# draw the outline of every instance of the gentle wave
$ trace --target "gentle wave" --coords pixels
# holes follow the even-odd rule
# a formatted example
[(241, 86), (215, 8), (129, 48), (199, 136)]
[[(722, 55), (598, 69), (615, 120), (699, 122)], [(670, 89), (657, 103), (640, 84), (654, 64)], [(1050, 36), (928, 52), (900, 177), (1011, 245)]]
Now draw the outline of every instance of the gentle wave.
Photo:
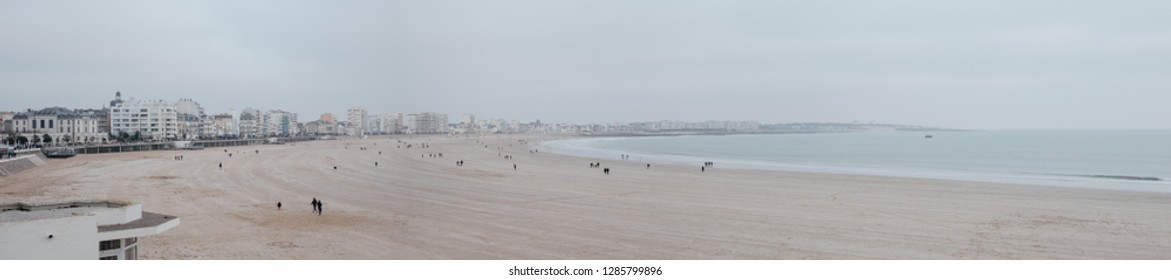
[[(706, 161), (717, 161), (721, 167), (841, 174), (854, 174), (1062, 186), (1108, 189), (1167, 192), (1171, 190), (1167, 174), (1155, 175), (1150, 173), (1169, 173), (1171, 153), (1150, 151), (1154, 147), (1159, 147), (1170, 134), (1165, 132), (1145, 132), (1126, 135), (1114, 131), (1106, 133), (1064, 132), (990, 132), (986, 133), (942, 134), (931, 140), (923, 140), (922, 136), (905, 133), (872, 133), (780, 136), (768, 135), (613, 138), (582, 138), (546, 142), (553, 152), (600, 159), (617, 159), (619, 154), (631, 154), (631, 159), (657, 163), (696, 164)], [(1147, 146), (1125, 150), (1118, 148), (1133, 146), (1137, 138)], [(1118, 139), (1129, 141), (1125, 146), (1110, 142)], [(1120, 166), (1120, 160), (1129, 163)], [(1088, 138), (1080, 142), (1071, 140)]]

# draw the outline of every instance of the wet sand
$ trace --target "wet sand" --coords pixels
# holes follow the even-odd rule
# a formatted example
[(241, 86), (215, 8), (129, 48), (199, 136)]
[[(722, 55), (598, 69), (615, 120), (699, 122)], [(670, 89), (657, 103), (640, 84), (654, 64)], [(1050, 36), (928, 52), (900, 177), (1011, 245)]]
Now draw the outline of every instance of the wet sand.
[[(194, 151), (162, 151), (78, 156), (68, 160), (50, 160), (46, 165), (0, 179), (0, 202), (112, 199), (142, 202), (144, 210), (180, 216), (183, 224), (165, 233), (140, 239), (140, 258), (149, 259), (1171, 259), (1171, 195), (1167, 194), (888, 177), (721, 169), (718, 164), (701, 174), (699, 162), (692, 166), (664, 165), (622, 159), (598, 160), (542, 152), (531, 154), (537, 140), (529, 136), (492, 136), (485, 138), (433, 136), (399, 140), (415, 145), (409, 149), (389, 137), (305, 142), (282, 145), (229, 147), (232, 157), (217, 148)], [(310, 202), (315, 197), (325, 202), (323, 215), (313, 214)], [(588, 165), (596, 160), (612, 170), (610, 175)], [(425, 155), (443, 153), (442, 158)]]

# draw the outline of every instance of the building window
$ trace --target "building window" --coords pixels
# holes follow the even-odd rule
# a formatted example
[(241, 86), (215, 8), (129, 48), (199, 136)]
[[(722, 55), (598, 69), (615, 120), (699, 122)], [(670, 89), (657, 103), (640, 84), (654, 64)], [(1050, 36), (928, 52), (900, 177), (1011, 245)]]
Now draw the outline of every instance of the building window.
[(121, 248), (121, 239), (116, 239), (118, 240), (113, 240), (101, 241), (100, 244), (100, 251), (103, 251), (117, 249)]
[(118, 260), (118, 256), (117, 255), (113, 255), (113, 256), (100, 257), (99, 260)]
[(128, 246), (136, 244), (137, 240), (136, 236), (131, 238), (129, 238), (125, 239), (125, 243), (127, 247)]
[(137, 246), (134, 246), (129, 248), (124, 252), (125, 258), (123, 259), (128, 260), (137, 260)]

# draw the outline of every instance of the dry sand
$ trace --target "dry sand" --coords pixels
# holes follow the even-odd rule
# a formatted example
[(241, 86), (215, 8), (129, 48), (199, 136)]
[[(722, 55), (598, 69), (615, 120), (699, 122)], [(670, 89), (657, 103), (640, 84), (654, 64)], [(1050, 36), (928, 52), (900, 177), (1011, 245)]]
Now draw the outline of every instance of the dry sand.
[[(408, 150), (389, 137), (381, 138), (305, 142), (287, 145), (229, 147), (232, 157), (218, 149), (89, 155), (60, 160), (0, 180), (0, 202), (114, 199), (141, 202), (145, 210), (180, 216), (183, 224), (163, 234), (141, 239), (140, 257), (146, 259), (1166, 259), (1171, 257), (1171, 195), (1165, 194), (902, 178), (722, 169), (718, 166), (700, 174), (698, 166), (653, 165), (648, 171), (643, 161), (600, 160), (612, 173), (588, 167), (593, 160), (542, 152), (530, 155), (520, 136), (477, 138), (434, 136), (400, 140), (416, 145)], [(311, 213), (310, 201), (315, 197), (324, 201), (324, 216)], [(431, 153), (444, 153), (444, 158), (420, 156)], [(515, 156), (504, 160), (498, 153)], [(171, 159), (182, 153), (184, 161)], [(431, 148), (417, 148), (425, 141)]]

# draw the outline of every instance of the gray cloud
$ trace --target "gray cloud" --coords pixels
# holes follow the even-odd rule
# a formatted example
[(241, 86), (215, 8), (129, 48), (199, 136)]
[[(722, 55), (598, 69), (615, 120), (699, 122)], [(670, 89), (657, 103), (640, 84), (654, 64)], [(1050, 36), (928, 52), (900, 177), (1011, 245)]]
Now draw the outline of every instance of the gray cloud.
[(539, 1), (247, 1), (158, 2), (154, 1), (0, 1), (0, 111), (50, 106), (97, 107), (109, 100), (117, 88), (128, 96), (147, 99), (195, 98), (211, 112), (226, 112), (229, 107), (279, 108), (298, 112), (306, 122), (325, 112), (342, 113), (350, 106), (362, 105), (372, 112), (434, 111), (523, 120), (598, 122), (674, 119), (693, 121), (713, 119), (773, 122), (816, 121), (871, 121), (969, 128), (1169, 128), (1171, 41), (1166, 3), (1158, 1), (977, 1)]

